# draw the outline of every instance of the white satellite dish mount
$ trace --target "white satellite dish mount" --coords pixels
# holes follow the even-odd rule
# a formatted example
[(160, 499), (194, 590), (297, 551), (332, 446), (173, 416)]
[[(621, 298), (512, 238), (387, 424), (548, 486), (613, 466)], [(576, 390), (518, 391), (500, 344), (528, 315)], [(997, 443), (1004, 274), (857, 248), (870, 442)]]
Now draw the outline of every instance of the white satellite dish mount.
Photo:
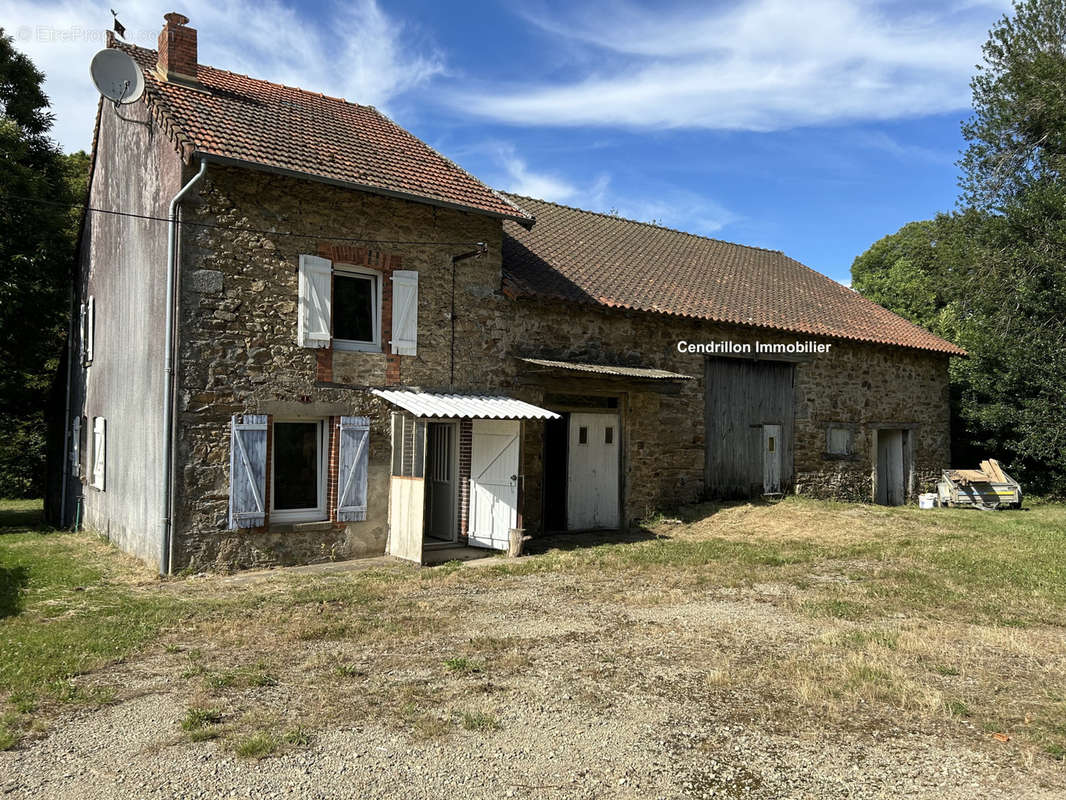
[(132, 58), (126, 53), (115, 48), (106, 48), (96, 53), (90, 62), (90, 71), (93, 81), (101, 95), (110, 100), (117, 106), (134, 103), (142, 97), (145, 87), (144, 75)]
[(96, 53), (90, 62), (90, 73), (96, 87), (102, 96), (112, 101), (116, 114), (120, 119), (146, 126), (151, 134), (153, 128), (149, 122), (130, 118), (119, 114), (119, 106), (132, 104), (141, 98), (145, 89), (145, 80), (142, 72), (129, 54), (114, 48), (106, 48)]

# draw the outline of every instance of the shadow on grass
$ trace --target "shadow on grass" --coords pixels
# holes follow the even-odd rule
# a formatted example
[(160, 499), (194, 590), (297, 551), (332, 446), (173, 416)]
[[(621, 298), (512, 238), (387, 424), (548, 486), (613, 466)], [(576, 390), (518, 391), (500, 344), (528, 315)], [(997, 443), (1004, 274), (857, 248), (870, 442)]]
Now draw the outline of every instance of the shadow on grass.
[(41, 500), (0, 500), (0, 534), (13, 532), (17, 529), (39, 528), (44, 525), (43, 514), (43, 506)]
[(29, 570), (22, 566), (0, 567), (0, 620), (18, 614), (22, 608), (23, 590), (29, 582)]

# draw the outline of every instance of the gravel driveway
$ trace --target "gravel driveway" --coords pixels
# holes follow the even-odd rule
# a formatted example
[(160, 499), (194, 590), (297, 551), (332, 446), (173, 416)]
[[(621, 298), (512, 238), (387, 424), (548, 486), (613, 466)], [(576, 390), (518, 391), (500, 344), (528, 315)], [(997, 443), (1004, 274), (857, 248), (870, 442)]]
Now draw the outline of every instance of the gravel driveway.
[[(543, 573), (514, 577), (488, 591), (470, 579), (474, 570), (459, 570), (452, 580), (415, 587), (405, 598), (428, 615), (447, 614), (450, 625), (408, 636), (387, 654), (363, 641), (289, 638), (282, 625), (268, 655), (278, 674), (276, 685), (215, 690), (209, 697), (235, 719), (266, 712), (320, 718), (307, 742), (259, 760), (237, 757), (225, 739), (190, 742), (178, 725), (192, 702), (207, 690), (181, 671), (190, 661), (187, 645), (163, 647), (88, 679), (115, 688), (114, 703), (62, 714), (45, 733), (0, 756), (0, 789), (5, 797), (131, 800), (135, 798), (622, 798), (1063, 798), (1066, 787), (1061, 765), (1025, 753), (963, 723), (935, 724), (877, 708), (845, 720), (824, 720), (811, 708), (794, 711), (735, 678), (746, 661), (768, 665), (795, 652), (832, 623), (790, 612), (780, 600), (795, 589), (771, 584), (742, 590), (612, 595), (609, 586), (590, 594), (579, 577)], [(476, 653), (482, 666), (464, 673), (440, 666), (458, 652)], [(372, 705), (384, 687), (402, 686), (412, 702)], [(452, 721), (422, 733), (408, 722), (424, 704), (429, 718)], [(327, 678), (322, 664), (356, 664), (351, 679)], [(491, 724), (467, 726), (454, 722), (470, 711), (483, 712)]]

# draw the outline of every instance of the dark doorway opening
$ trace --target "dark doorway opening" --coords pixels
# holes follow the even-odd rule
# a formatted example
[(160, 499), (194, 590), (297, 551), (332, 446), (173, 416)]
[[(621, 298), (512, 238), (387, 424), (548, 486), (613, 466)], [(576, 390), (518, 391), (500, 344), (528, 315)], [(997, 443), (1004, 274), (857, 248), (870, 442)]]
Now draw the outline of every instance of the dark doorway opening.
[(545, 531), (565, 531), (567, 526), (567, 482), (569, 414), (563, 412), (560, 418), (546, 421), (544, 428), (543, 497), (543, 518)]

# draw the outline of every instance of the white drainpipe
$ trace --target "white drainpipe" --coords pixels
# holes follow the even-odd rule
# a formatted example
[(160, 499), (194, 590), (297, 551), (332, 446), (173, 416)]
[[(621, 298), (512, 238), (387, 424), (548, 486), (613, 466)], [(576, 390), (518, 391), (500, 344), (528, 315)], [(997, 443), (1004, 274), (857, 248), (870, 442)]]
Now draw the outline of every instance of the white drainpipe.
[(168, 220), (168, 244), (166, 277), (165, 338), (163, 425), (163, 461), (162, 546), (160, 573), (169, 575), (172, 570), (173, 544), (172, 535), (172, 471), (174, 383), (174, 319), (176, 303), (176, 279), (177, 237), (178, 231), (177, 216), (180, 200), (200, 182), (206, 173), (207, 161), (201, 158), (199, 170), (179, 191), (170, 202)]

